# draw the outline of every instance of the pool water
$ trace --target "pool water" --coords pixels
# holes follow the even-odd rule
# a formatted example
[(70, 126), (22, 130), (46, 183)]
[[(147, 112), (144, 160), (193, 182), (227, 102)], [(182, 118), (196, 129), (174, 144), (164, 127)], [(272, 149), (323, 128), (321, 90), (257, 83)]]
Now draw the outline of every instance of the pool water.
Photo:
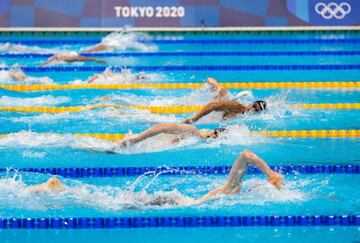
[[(115, 51), (88, 55), (106, 60), (108, 65), (92, 62), (59, 63), (43, 68), (38, 66), (52, 54), (67, 51), (79, 52), (101, 40), (108, 33), (0, 33), (0, 107), (60, 107), (81, 106), (111, 103), (124, 106), (180, 106), (203, 105), (213, 100), (213, 92), (205, 85), (198, 89), (67, 89), (26, 92), (13, 91), (8, 87), (22, 83), (8, 78), (7, 68), (20, 69), (28, 76), (26, 80), (30, 85), (85, 84), (89, 77), (108, 68), (125, 73), (120, 80), (97, 79), (97, 84), (134, 82), (132, 78), (139, 74), (146, 76), (139, 82), (154, 83), (205, 83), (207, 77), (214, 77), (220, 82), (333, 82), (351, 82), (350, 87), (337, 89), (278, 89), (260, 88), (248, 90), (241, 102), (248, 103), (261, 99), (268, 101), (268, 110), (262, 113), (243, 116), (224, 122), (218, 122), (216, 115), (202, 119), (195, 125), (199, 128), (227, 127), (217, 140), (188, 139), (176, 145), (150, 139), (130, 148), (120, 149), (112, 154), (104, 153), (115, 144), (109, 141), (73, 134), (77, 133), (138, 133), (156, 124), (170, 122), (180, 122), (192, 114), (157, 114), (144, 110), (128, 108), (120, 109), (112, 107), (60, 113), (18, 112), (1, 111), (0, 122), (0, 142), (1, 172), (0, 185), (0, 218), (131, 217), (158, 217), (299, 215), (359, 215), (360, 192), (355, 188), (360, 182), (359, 173), (292, 173), (284, 175), (287, 184), (279, 192), (266, 182), (266, 177), (258, 173), (246, 176), (242, 194), (221, 197), (199, 205), (185, 206), (148, 206), (138, 203), (159, 194), (190, 201), (223, 184), (227, 175), (194, 173), (177, 175), (151, 173), (141, 176), (87, 176), (74, 178), (69, 174), (57, 177), (72, 190), (58, 195), (34, 195), (26, 191), (27, 186), (45, 182), (51, 174), (22, 171), (6, 171), (5, 168), (63, 168), (182, 166), (230, 166), (242, 150), (251, 149), (271, 166), (290, 165), (360, 165), (360, 151), (358, 136), (334, 137), (271, 137), (255, 134), (251, 131), (297, 130), (359, 130), (360, 110), (355, 106), (350, 109), (304, 109), (293, 105), (300, 104), (360, 104), (359, 86), (355, 84), (360, 79), (360, 33), (356, 31), (318, 32), (245, 32), (223, 33), (155, 33), (145, 34), (132, 32), (122, 35)], [(166, 242), (177, 239), (192, 242), (199, 240), (233, 242), (240, 240), (250, 242), (272, 239), (282, 242), (290, 240), (295, 242), (312, 241), (355, 242), (360, 240), (359, 226), (307, 226), (299, 227), (255, 226), (250, 227), (103, 229), (52, 230), (2, 229), (0, 237), (6, 241), (26, 242), (35, 239), (42, 243), (50, 239), (61, 242), (74, 238), (90, 238), (89, 242), (122, 237), (123, 241)], [(229, 89), (233, 95), (244, 90)]]

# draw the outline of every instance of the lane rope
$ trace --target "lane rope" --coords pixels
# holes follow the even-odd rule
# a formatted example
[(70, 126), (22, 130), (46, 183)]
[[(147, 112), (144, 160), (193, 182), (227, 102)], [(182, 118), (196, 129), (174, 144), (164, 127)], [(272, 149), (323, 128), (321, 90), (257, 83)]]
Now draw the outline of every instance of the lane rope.
[[(173, 166), (169, 167), (161, 166), (131, 167), (115, 167), (73, 168), (66, 168), (62, 167), (58, 168), (0, 168), (0, 172), (25, 172), (47, 174), (60, 176), (70, 178), (105, 177), (115, 177), (138, 176), (142, 175), (146, 173), (151, 174), (151, 173), (156, 174), (161, 173), (161, 175), (171, 176), (178, 175), (228, 175), (232, 166), (226, 166), (222, 165), (220, 166)], [(286, 165), (270, 166), (271, 169), (282, 174), (360, 174), (360, 165), (333, 165)], [(247, 172), (249, 174), (261, 174), (261, 171), (254, 167), (250, 166)]]
[[(145, 43), (152, 44), (150, 43), (159, 44), (355, 44), (360, 43), (360, 39), (356, 38), (350, 38), (348, 39), (185, 39), (153, 40), (139, 40), (140, 42)], [(86, 40), (22, 40), (6, 39), (2, 39), (0, 42), (4, 44), (7, 43), (27, 45), (52, 45), (75, 44), (85, 44), (92, 45), (100, 43), (102, 39)]]
[[(176, 66), (172, 65), (160, 66), (127, 66), (127, 68), (136, 71), (146, 71), (150, 72), (163, 71), (252, 71), (256, 70), (271, 71), (277, 70), (278, 71), (287, 70), (285, 71), (310, 70), (360, 70), (360, 64), (342, 64), (338, 65), (334, 64), (323, 64), (321, 65), (200, 65), (196, 66), (192, 65), (181, 65)], [(21, 67), (22, 70), (26, 72), (103, 72), (108, 66), (91, 66), (87, 67), (83, 66), (51, 66), (49, 67)], [(124, 68), (120, 67), (112, 67), (111, 70), (117, 72), (119, 72)], [(0, 70), (7, 70), (11, 69), (11, 67), (0, 67)]]
[[(284, 138), (288, 137), (293, 138), (360, 138), (360, 130), (352, 129), (347, 129), (349, 130), (343, 129), (338, 130), (332, 129), (327, 130), (272, 130), (254, 131), (250, 131), (252, 134), (257, 135), (269, 137), (277, 137)], [(113, 142), (117, 142), (125, 138), (126, 134), (114, 133), (73, 133), (72, 136), (90, 137)], [(59, 135), (57, 136), (65, 135), (69, 134), (49, 133), (37, 133), (44, 135)], [(12, 135), (12, 133), (8, 133), (6, 134), (0, 134), (0, 138), (4, 138), (4, 137)]]
[[(149, 57), (188, 56), (349, 56), (360, 55), (360, 51), (257, 51), (253, 52), (247, 51), (242, 52), (134, 52), (112, 53), (82, 53), (83, 56), (96, 57)], [(54, 55), (52, 54), (30, 53), (1, 53), (0, 58), (48, 58)]]
[[(196, 83), (142, 83), (120, 84), (34, 84), (30, 85), (24, 84), (13, 84), (15, 85), (0, 84), (0, 89), (4, 89), (8, 90), (21, 92), (36, 91), (65, 90), (90, 89), (109, 89), (118, 90), (141, 89), (196, 89), (204, 86), (204, 82), (200, 82)], [(346, 82), (328, 81), (330, 82), (221, 82), (220, 85), (225, 88), (232, 89), (360, 89), (360, 81)]]
[[(10, 106), (0, 106), (0, 111), (9, 112), (36, 113), (62, 113), (67, 112), (71, 113), (104, 108), (129, 109), (133, 109), (146, 110), (152, 113), (161, 114), (183, 114), (196, 112), (202, 109), (204, 106), (200, 105), (192, 106), (134, 106), (136, 105), (129, 106), (125, 106), (113, 104), (101, 104), (99, 105), (75, 106), (47, 107), (40, 107), (34, 106), (28, 107), (18, 106), (14, 107)], [(310, 110), (321, 110), (325, 109), (336, 110), (356, 110), (360, 109), (360, 103), (322, 103), (318, 104), (292, 104), (291, 106), (295, 108), (305, 109)]]
[(146, 216), (138, 217), (84, 217), (74, 218), (70, 217), (62, 218), (58, 217), (54, 218), (0, 218), (0, 228), (3, 229), (67, 229), (122, 228), (167, 228), (171, 227), (176, 228), (182, 228), (186, 227), (190, 228), (201, 227), (242, 227), (257, 226), (268, 227), (287, 226), (291, 227), (298, 226), (316, 227), (321, 226), (360, 226), (360, 215), (301, 215), (297, 216), (291, 215), (280, 216), (276, 215), (262, 216), (158, 216), (150, 217)]

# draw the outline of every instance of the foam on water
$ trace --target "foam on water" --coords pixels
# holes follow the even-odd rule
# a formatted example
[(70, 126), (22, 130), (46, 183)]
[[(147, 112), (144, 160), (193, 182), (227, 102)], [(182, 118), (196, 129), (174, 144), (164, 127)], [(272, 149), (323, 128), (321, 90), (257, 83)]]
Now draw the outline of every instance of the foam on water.
[(13, 54), (26, 53), (31, 53), (48, 54), (52, 54), (61, 52), (61, 50), (56, 48), (46, 48), (35, 46), (20, 45), (18, 44), (4, 43), (6, 44), (0, 44), (0, 52), (4, 52)]
[(87, 110), (80, 112), (71, 113), (67, 112), (61, 113), (45, 113), (27, 116), (16, 117), (8, 118), (2, 118), (16, 122), (25, 123), (30, 125), (39, 124), (55, 124), (64, 120), (71, 121), (88, 121), (93, 124), (104, 122), (109, 125), (116, 126), (120, 124), (130, 124), (142, 122), (149, 122), (153, 124), (163, 123), (170, 122), (178, 122), (179, 120), (173, 115), (163, 115), (151, 113), (146, 110), (128, 109), (124, 109), (104, 108), (106, 109)]
[[(184, 205), (190, 204), (194, 201), (189, 197), (185, 196), (175, 189), (170, 191), (159, 191), (150, 194), (146, 190), (142, 189), (137, 191), (130, 190), (126, 184), (121, 187), (107, 186), (98, 186), (84, 183), (79, 181), (61, 178), (68, 190), (58, 193), (33, 193), (30, 191), (31, 187), (23, 182), (21, 177), (15, 174), (11, 177), (7, 175), (0, 180), (0, 208), (10, 208), (27, 209), (41, 211), (51, 209), (63, 209), (69, 207), (77, 206), (93, 208), (103, 211), (118, 211), (126, 209), (143, 209), (151, 207), (159, 207), (151, 203), (158, 198), (163, 198), (180, 203)], [(172, 205), (166, 203), (162, 207), (169, 207)]]
[[(111, 101), (117, 102), (122, 105), (139, 105), (162, 106), (169, 106), (192, 105), (203, 105), (213, 101), (216, 95), (206, 83), (204, 86), (198, 89), (196, 89), (190, 93), (183, 96), (179, 96), (177, 97), (173, 95), (169, 96), (160, 95), (158, 96), (141, 96), (128, 93), (121, 95), (111, 95)], [(244, 90), (238, 93), (240, 97), (238, 100), (240, 102), (246, 102), (246, 104), (249, 99), (253, 99), (252, 91), (248, 90)], [(160, 80), (166, 80), (166, 77), (159, 79)], [(98, 100), (96, 98), (94, 101)]]
[[(103, 73), (99, 74), (97, 74), (97, 78), (91, 83), (94, 84), (111, 84), (132, 83), (155, 82), (162, 82), (166, 80), (167, 80), (167, 76), (165, 74), (149, 73), (142, 72), (138, 73), (132, 73), (130, 69), (123, 68), (120, 72), (114, 72), (107, 68)], [(79, 80), (75, 80), (70, 83), (75, 84), (85, 84), (87, 83), (86, 79), (85, 81)]]
[[(39, 211), (43, 211), (51, 209), (62, 209), (71, 208), (79, 206), (105, 211), (115, 212), (130, 209), (147, 210), (145, 209), (184, 207), (188, 206), (200, 208), (222, 208), (237, 205), (263, 205), (267, 203), (274, 203), (301, 202), (311, 199), (311, 195), (306, 194), (300, 189), (304, 183), (317, 183), (306, 180), (298, 180), (295, 182), (287, 182), (280, 192), (266, 181), (256, 178), (244, 181), (244, 187), (241, 193), (230, 196), (221, 196), (201, 204), (194, 204), (194, 200), (209, 191), (223, 184), (223, 177), (220, 179), (211, 179), (207, 177), (201, 177), (185, 178), (188, 183), (193, 183), (193, 187), (185, 188), (183, 193), (176, 188), (181, 186), (181, 180), (170, 184), (157, 181), (159, 174), (155, 174), (148, 176), (143, 175), (134, 181), (126, 183), (118, 187), (109, 185), (101, 186), (84, 183), (73, 179), (60, 178), (62, 182), (68, 189), (59, 193), (33, 193), (29, 190), (31, 186), (24, 183), (21, 176), (16, 173), (12, 175), (8, 172), (6, 176), (0, 179), (0, 208), (23, 209), (27, 209)], [(170, 202), (163, 205), (157, 205), (153, 203), (160, 198)], [(195, 195), (194, 198), (187, 195), (188, 193)], [(140, 184), (138, 183), (145, 179), (145, 183)], [(48, 178), (44, 178), (40, 181), (44, 182)], [(175, 201), (177, 205), (170, 203)], [(35, 173), (32, 178), (37, 176)], [(151, 185), (154, 183), (158, 185)]]
[(9, 71), (1, 70), (0, 73), (0, 84), (53, 84), (54, 82), (52, 79), (46, 76), (42, 77), (40, 77), (26, 76), (25, 80), (21, 81), (14, 80), (11, 76), (10, 77)]
[(146, 44), (141, 42), (141, 40), (149, 40), (150, 36), (145, 33), (135, 32), (130, 31), (126, 30), (124, 30), (120, 32), (114, 32), (106, 36), (102, 39), (101, 44), (105, 45), (111, 48), (111, 50), (129, 50), (150, 51), (155, 51), (158, 49), (156, 45), (152, 44)]
[[(225, 144), (232, 145), (246, 145), (263, 142), (269, 140), (259, 135), (251, 135), (246, 126), (231, 126), (216, 139), (209, 138), (204, 140), (194, 137), (183, 137), (180, 141), (174, 142), (180, 136), (169, 134), (160, 134), (151, 138), (146, 139), (133, 145), (126, 147), (121, 147), (115, 143), (91, 137), (79, 136), (68, 134), (61, 135), (53, 133), (39, 133), (28, 131), (22, 131), (9, 134), (6, 136), (0, 137), (0, 148), (24, 148), (47, 147), (55, 148), (58, 147), (66, 147), (76, 149), (86, 150), (96, 152), (112, 152), (126, 154), (148, 153), (189, 147), (194, 148), (218, 147)], [(132, 135), (131, 131), (129, 131), (129, 135)]]
[(0, 106), (17, 106), (21, 107), (26, 106), (26, 107), (31, 106), (50, 106), (57, 105), (70, 102), (71, 98), (63, 96), (55, 97), (51, 95), (43, 95), (45, 96), (41, 96), (30, 98), (22, 98), (18, 97), (2, 96), (0, 99)]

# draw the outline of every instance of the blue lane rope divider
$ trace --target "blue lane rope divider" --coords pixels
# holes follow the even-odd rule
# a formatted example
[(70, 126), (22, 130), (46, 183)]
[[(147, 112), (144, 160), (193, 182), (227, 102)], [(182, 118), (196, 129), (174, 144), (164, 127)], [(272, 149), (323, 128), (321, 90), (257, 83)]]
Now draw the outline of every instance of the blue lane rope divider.
[[(231, 166), (176, 166), (170, 167), (158, 166), (151, 166), (149, 167), (110, 167), (78, 168), (66, 168), (62, 167), (58, 168), (0, 168), (0, 172), (13, 171), (26, 172), (41, 173), (55, 175), (72, 178), (95, 177), (113, 177), (134, 176), (138, 176), (147, 173), (152, 172), (156, 174), (158, 173), (162, 173), (162, 175), (225, 175), (230, 172)], [(360, 174), (360, 165), (280, 165), (278, 166), (269, 166), (274, 170), (283, 174), (356, 174)], [(249, 167), (248, 172), (250, 174), (260, 174), (260, 171), (254, 167)]]
[[(186, 65), (182, 66), (127, 66), (127, 68), (136, 71), (239, 71), (262, 70), (266, 71), (281, 70), (347, 70), (356, 70), (360, 69), (360, 64), (355, 64), (353, 65), (239, 65), (215, 66), (217, 65), (209, 66), (190, 66)], [(89, 72), (102, 72), (108, 67), (104, 66), (94, 66), (90, 67), (78, 66), (53, 66), (51, 67), (21, 67), (22, 70), (26, 72), (76, 72), (80, 71)], [(121, 71), (123, 67), (112, 67), (111, 69), (114, 71)], [(11, 69), (11, 67), (0, 67), (0, 70), (7, 70)]]
[[(355, 44), (360, 43), (360, 39), (356, 38), (350, 38), (348, 39), (184, 39), (162, 40), (139, 40), (143, 43), (166, 44)], [(27, 45), (59, 45), (70, 44), (68, 45), (81, 44), (92, 45), (100, 43), (101, 41), (100, 39), (96, 40), (26, 40), (2, 39), (0, 43), (7, 43)]]
[[(144, 57), (179, 56), (349, 56), (360, 55), (360, 51), (356, 50), (357, 51), (260, 51), (252, 52), (248, 51), (240, 52), (134, 52), (112, 53), (82, 53), (83, 56), (96, 57), (139, 57), (146, 56)], [(28, 53), (16, 53), (18, 54), (10, 53), (0, 53), (0, 58), (47, 58), (52, 56), (54, 54)]]
[(73, 217), (59, 218), (0, 218), (0, 229), (79, 229), (90, 228), (94, 229), (99, 228), (167, 228), (170, 227), (177, 228), (214, 227), (230, 227), (269, 226), (267, 227), (287, 226), (291, 227), (298, 226), (356, 226), (360, 226), (360, 215), (321, 215), (281, 216), (274, 215), (270, 216), (186, 216), (142, 217), (85, 217), (73, 218)]

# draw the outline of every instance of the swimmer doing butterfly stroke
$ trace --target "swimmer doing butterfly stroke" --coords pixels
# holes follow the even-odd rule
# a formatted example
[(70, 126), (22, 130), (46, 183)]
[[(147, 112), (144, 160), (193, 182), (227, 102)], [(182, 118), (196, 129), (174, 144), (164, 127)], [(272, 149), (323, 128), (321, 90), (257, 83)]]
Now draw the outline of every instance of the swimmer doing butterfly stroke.
[[(186, 203), (180, 200), (164, 196), (157, 196), (143, 203), (146, 205), (172, 205), (187, 206), (202, 203), (210, 199), (223, 195), (233, 195), (239, 193), (242, 187), (242, 181), (247, 171), (249, 165), (252, 165), (259, 169), (268, 177), (268, 181), (279, 191), (284, 183), (281, 175), (275, 172), (260, 158), (250, 150), (244, 150), (238, 157), (233, 164), (226, 181), (223, 185), (209, 192), (203, 196), (197, 199), (194, 199), (192, 203)], [(62, 184), (59, 179), (52, 177), (45, 183), (29, 187), (27, 190), (32, 193), (54, 194), (58, 194), (69, 189), (69, 187)]]

